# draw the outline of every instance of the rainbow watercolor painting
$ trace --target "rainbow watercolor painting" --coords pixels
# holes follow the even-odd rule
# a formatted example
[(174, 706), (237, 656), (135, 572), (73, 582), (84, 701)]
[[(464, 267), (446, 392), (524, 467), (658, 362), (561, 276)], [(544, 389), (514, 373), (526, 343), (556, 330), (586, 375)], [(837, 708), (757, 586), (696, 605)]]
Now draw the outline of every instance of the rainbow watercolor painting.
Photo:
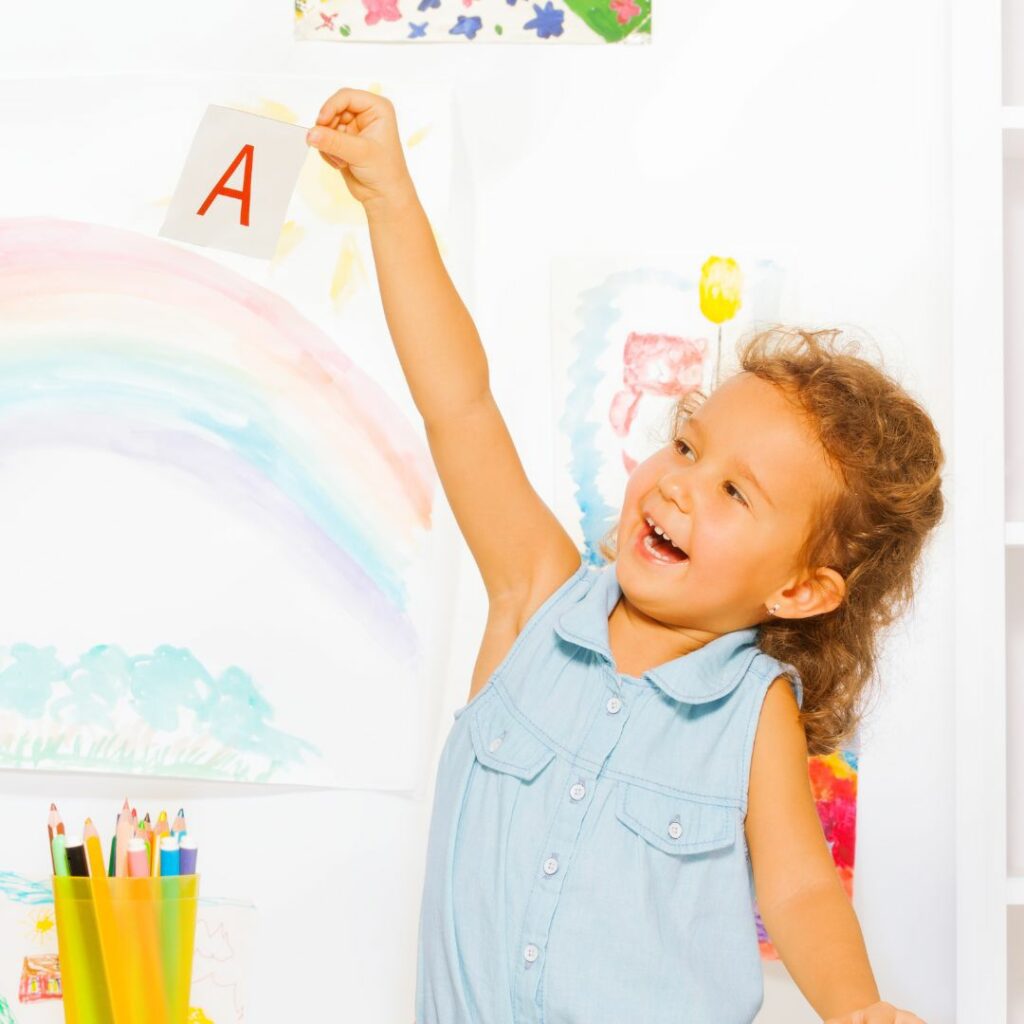
[(61, 218), (0, 220), (0, 556), (6, 569), (0, 582), (0, 766), (98, 770), (241, 780), (408, 788), (413, 759), (396, 753), (382, 737), (413, 747), (425, 592), (414, 591), (430, 530), (436, 479), (424, 440), (385, 392), (327, 335), (279, 295), (195, 252), (130, 231)]
[[(556, 446), (555, 513), (575, 540), (584, 561), (600, 567), (606, 561), (599, 549), (600, 541), (617, 520), (629, 473), (670, 437), (672, 410), (680, 397), (699, 388), (706, 394), (732, 371), (734, 342), (755, 323), (779, 321), (788, 282), (782, 266), (758, 255), (724, 256), (704, 253), (680, 253), (674, 256), (647, 257), (580, 255), (557, 260), (553, 269), (553, 417)], [(856, 742), (850, 749), (808, 759), (809, 778), (823, 829), (841, 882), (852, 900), (855, 839), (858, 752)], [(762, 960), (779, 958), (758, 912), (754, 909)]]
[(545, 45), (556, 43), (596, 43), (649, 42), (652, 29), (652, 0), (294, 0), (295, 35), (298, 40), (430, 43), (434, 42), (477, 43), (529, 43)]

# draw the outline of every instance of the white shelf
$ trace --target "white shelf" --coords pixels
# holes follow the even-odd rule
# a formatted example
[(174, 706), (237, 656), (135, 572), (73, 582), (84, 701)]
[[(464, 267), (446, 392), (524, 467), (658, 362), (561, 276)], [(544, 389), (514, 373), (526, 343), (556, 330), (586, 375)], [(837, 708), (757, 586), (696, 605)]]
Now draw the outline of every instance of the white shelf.
[(1008, 906), (1017, 906), (1024, 905), (1024, 876), (1011, 876), (1007, 878), (1006, 895), (1006, 901)]
[[(1003, 0), (952, 0), (950, 34), (952, 58), (953, 230), (953, 431), (951, 492), (955, 541), (953, 604), (959, 635), (972, 640), (954, 644), (955, 757), (957, 1022), (1008, 1024), (1008, 905), (1024, 895), (1024, 882), (1007, 878), (1006, 597), (1004, 584), (1008, 544), (1018, 535), (1005, 516), (1004, 319), (1004, 171), (1011, 162), (1024, 161), (1024, 106), (1003, 105)], [(1010, 168), (1015, 177), (1021, 169), (1019, 164)]]
[(1001, 108), (1001, 122), (1003, 130), (1004, 148), (1004, 158), (1017, 160), (1024, 159), (1024, 105), (1008, 105)]
[(1024, 521), (1006, 521), (1005, 542), (1007, 547), (1020, 547), (1024, 546)]

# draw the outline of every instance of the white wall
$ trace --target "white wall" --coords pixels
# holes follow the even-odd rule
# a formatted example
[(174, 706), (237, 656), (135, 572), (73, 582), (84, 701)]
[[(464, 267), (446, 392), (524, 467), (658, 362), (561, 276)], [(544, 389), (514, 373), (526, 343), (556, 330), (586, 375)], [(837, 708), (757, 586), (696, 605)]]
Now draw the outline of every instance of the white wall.
[[(464, 153), (458, 174), (472, 179), (474, 249), (456, 245), (451, 261), (489, 350), (493, 386), (533, 482), (548, 499), (552, 491), (547, 382), (549, 254), (577, 248), (727, 250), (746, 245), (796, 258), (801, 304), (784, 314), (816, 324), (856, 324), (875, 336), (891, 369), (927, 404), (950, 446), (948, 15), (946, 0), (810, 0), (659, 1), (654, 47), (570, 48), (293, 44), (290, 3), (180, 0), (174, 7), (91, 3), (5, 4), (0, 19), (0, 74), (207, 72), (330, 74), (341, 84), (405, 79), (452, 82), (461, 112)], [(484, 591), (464, 551), (447, 689), (437, 696), (435, 740), (419, 793), (413, 798), (344, 792), (286, 792), (173, 782), (127, 782), (137, 803), (185, 802), (196, 831), (215, 838), (203, 858), (205, 892), (258, 898), (263, 924), (252, 980), (251, 1021), (347, 1019), (374, 1024), (412, 1024), (416, 922), (434, 765), (455, 708), (464, 702), (485, 616)], [(883, 666), (887, 693), (862, 741), (855, 900), (883, 997), (935, 1024), (952, 1021), (954, 999), (952, 670), (951, 533), (943, 527), (931, 549), (916, 612), (894, 635)], [(125, 779), (0, 775), (3, 868), (37, 873), (45, 862), (40, 827), (49, 800), (57, 798), (69, 819), (90, 814), (112, 822), (126, 787)], [(817, 1020), (779, 964), (769, 964), (761, 1024)], [(314, 851), (298, 851), (281, 836), (314, 818), (324, 822), (329, 838)], [(331, 982), (320, 988), (287, 983), (300, 966)], [(159, 129), (159, 110), (148, 125), (118, 126), (139, 136)], [(274, 879), (285, 868), (303, 880), (284, 889)], [(320, 917), (325, 901), (337, 911), (337, 924), (327, 928)], [(75, 117), (74, 96), (52, 121)], [(440, 528), (454, 529), (445, 507)]]

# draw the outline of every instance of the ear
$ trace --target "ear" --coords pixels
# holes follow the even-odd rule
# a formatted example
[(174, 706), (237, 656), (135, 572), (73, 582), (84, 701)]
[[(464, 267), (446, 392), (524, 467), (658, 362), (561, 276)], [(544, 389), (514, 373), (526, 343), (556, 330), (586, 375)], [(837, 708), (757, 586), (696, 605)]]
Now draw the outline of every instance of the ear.
[(769, 608), (776, 602), (780, 605), (773, 617), (780, 618), (802, 618), (830, 612), (840, 605), (846, 593), (846, 586), (844, 578), (832, 568), (823, 566), (816, 569), (810, 574), (772, 596), (767, 603)]

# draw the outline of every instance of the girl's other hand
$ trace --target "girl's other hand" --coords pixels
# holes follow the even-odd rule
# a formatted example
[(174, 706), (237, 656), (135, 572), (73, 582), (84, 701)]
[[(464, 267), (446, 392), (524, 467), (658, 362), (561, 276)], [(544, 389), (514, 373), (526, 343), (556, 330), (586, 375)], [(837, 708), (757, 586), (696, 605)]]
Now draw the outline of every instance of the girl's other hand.
[(402, 149), (393, 105), (384, 97), (370, 92), (345, 88), (335, 93), (324, 103), (313, 126), (307, 135), (307, 143), (317, 149), (324, 160), (339, 171), (353, 196), (366, 207), (406, 195), (413, 189)]
[(830, 1018), (823, 1024), (926, 1024), (921, 1019), (909, 1011), (899, 1010), (887, 1002), (882, 1001), (840, 1017)]

